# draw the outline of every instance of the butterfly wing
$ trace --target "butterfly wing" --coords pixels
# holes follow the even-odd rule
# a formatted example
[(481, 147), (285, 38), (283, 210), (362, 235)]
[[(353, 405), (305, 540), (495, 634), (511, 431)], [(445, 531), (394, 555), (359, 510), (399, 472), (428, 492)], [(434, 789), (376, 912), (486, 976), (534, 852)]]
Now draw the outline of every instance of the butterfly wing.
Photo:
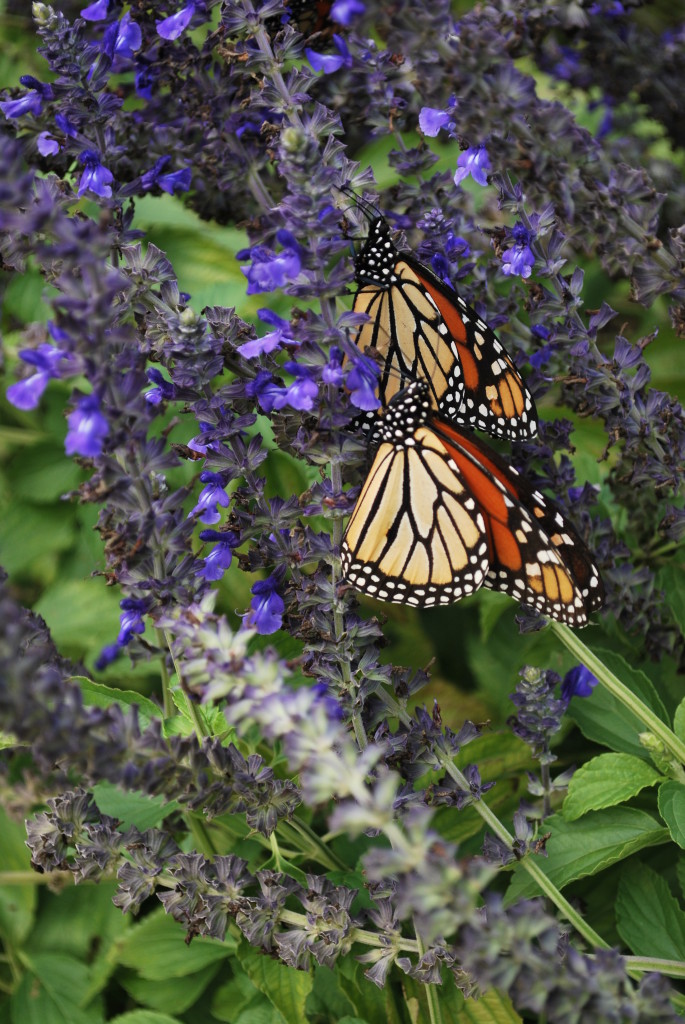
[(496, 436), (517, 439), (533, 437), (537, 429), (537, 416), (534, 404), (512, 360), (492, 331), (460, 297), (413, 257), (399, 252), (391, 240), (387, 221), (377, 217), (371, 224), (367, 241), (355, 260), (356, 279), (360, 287), (354, 302), (354, 311), (366, 313), (371, 319), (358, 332), (354, 342), (363, 351), (367, 345), (377, 349), (385, 360), (379, 386), (379, 398), (384, 406), (413, 380), (426, 380), (430, 386), (433, 408), (449, 421), (479, 428)]

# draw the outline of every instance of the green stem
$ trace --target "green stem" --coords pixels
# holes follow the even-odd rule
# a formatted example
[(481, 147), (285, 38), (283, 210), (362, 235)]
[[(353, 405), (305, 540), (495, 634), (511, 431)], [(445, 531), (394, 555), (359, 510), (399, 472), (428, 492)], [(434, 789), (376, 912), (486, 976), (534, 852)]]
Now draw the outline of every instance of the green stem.
[(569, 627), (552, 621), (551, 626), (553, 631), (570, 652), (592, 672), (603, 686), (626, 707), (630, 710), (681, 764), (685, 764), (685, 743), (676, 736), (669, 727), (664, 724), (651, 709), (644, 704), (635, 694), (631, 692), (573, 632)]
[(160, 652), (162, 687), (163, 709), (164, 718), (167, 719), (173, 714), (174, 709), (174, 705), (171, 693), (171, 683), (169, 673), (167, 669), (164, 651), (166, 645), (166, 641), (164, 631), (159, 628), (155, 628), (155, 632)]
[(635, 956), (625, 956), (626, 965), (631, 971), (648, 972), (656, 971), (666, 976), (673, 978), (685, 979), (685, 962), (659, 958)]
[[(297, 817), (294, 817), (288, 821), (280, 821), (278, 830), (285, 840), (299, 847), (303, 855), (308, 859), (316, 861), (329, 870), (336, 871), (344, 871), (348, 869), (348, 865), (327, 848), (320, 838), (307, 824)], [(295, 833), (295, 837), (290, 836), (291, 831)]]

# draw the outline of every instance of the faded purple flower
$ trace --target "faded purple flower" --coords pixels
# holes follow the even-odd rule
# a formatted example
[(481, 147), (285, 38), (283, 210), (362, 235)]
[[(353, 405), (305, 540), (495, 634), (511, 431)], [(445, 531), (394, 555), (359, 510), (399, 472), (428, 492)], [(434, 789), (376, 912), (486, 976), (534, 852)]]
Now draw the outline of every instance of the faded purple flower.
[(88, 457), (96, 457), (101, 454), (103, 441), (109, 431), (109, 425), (100, 410), (100, 402), (95, 394), (80, 398), (73, 412), (68, 417), (68, 430), (65, 441), (65, 449), (67, 456), (76, 454)]

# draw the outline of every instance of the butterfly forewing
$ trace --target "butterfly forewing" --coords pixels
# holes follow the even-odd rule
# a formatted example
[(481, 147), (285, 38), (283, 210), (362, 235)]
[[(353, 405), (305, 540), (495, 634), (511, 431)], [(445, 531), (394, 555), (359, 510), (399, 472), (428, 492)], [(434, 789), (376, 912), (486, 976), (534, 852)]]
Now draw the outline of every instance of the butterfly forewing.
[(433, 408), (449, 421), (479, 428), (496, 436), (518, 439), (534, 436), (537, 429), (537, 417), (533, 401), (511, 359), (492, 331), (458, 295), (410, 255), (399, 252), (390, 238), (388, 225), (383, 218), (376, 218), (371, 225), (367, 242), (355, 260), (356, 278), (360, 288), (355, 298), (354, 311), (366, 313), (372, 320), (358, 331), (355, 342), (362, 351), (368, 346), (378, 349), (384, 361), (379, 388), (380, 404), (385, 405), (408, 384), (418, 379), (428, 381)]

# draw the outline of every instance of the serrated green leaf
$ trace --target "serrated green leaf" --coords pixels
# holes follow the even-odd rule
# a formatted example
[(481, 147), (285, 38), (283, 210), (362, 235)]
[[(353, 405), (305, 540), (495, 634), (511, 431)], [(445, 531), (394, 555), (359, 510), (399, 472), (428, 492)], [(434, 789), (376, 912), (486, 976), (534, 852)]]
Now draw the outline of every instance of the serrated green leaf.
[(635, 862), (627, 865), (621, 874), (616, 904), (616, 918), (619, 934), (635, 955), (681, 960), (685, 960), (685, 915), (678, 901), (672, 894), (666, 881), (647, 864)]
[[(620, 752), (631, 754), (644, 760), (649, 760), (649, 756), (641, 744), (638, 737), (645, 729), (644, 723), (601, 686), (597, 686), (588, 698), (574, 697), (569, 706), (568, 714), (577, 724), (586, 737), (605, 746)], [(612, 651), (593, 648), (594, 653), (604, 664), (666, 724), (670, 725), (669, 716), (654, 686), (644, 673), (628, 665), (624, 658)]]
[(454, 1024), (521, 1024), (522, 1019), (514, 1008), (508, 995), (490, 989), (479, 999), (466, 999), (457, 1019)]
[(267, 1002), (264, 997), (243, 972), (237, 971), (235, 975), (218, 987), (214, 993), (211, 1006), (211, 1014), (219, 1020), (232, 1024), (234, 1019), (248, 1007), (255, 1006), (261, 1002)]
[(685, 741), (685, 697), (676, 708), (674, 716), (673, 730), (680, 740)]
[(94, 799), (101, 812), (119, 820), (124, 827), (135, 826), (142, 832), (149, 828), (158, 827), (165, 818), (179, 807), (179, 803), (175, 800), (168, 802), (163, 795), (153, 797), (137, 791), (126, 791), (111, 783), (101, 782), (92, 787)]
[(141, 729), (145, 729), (153, 719), (162, 718), (162, 711), (152, 700), (132, 690), (123, 690), (103, 684), (82, 676), (72, 678), (81, 691), (86, 706), (108, 707), (115, 703), (125, 708), (135, 705), (138, 709)]
[(269, 958), (254, 952), (251, 948), (242, 943), (238, 950), (238, 957), (243, 968), (253, 985), (269, 999), (272, 1004), (289, 1024), (300, 1024), (306, 1018), (305, 1003), (313, 986), (313, 978), (311, 973), (296, 970)]
[(313, 984), (312, 990), (307, 1000), (307, 1008), (308, 1016), (314, 1019), (320, 1018), (324, 1019), (327, 1015), (337, 1020), (344, 1017), (354, 1015), (354, 1008), (343, 987), (341, 978), (338, 972), (324, 966), (317, 965), (314, 969)]
[[(636, 808), (618, 807), (588, 813), (577, 821), (567, 822), (559, 813), (545, 820), (544, 828), (552, 834), (546, 845), (547, 857), (536, 857), (535, 863), (559, 889), (571, 882), (600, 871), (642, 849), (668, 842), (668, 832), (650, 815)], [(536, 884), (520, 864), (514, 868), (513, 878), (506, 895), (507, 904), (539, 894)]]
[(668, 780), (659, 787), (658, 802), (659, 811), (667, 825), (672, 838), (681, 848), (685, 848), (685, 786), (681, 783), (674, 780)]
[(597, 756), (579, 768), (572, 777), (563, 806), (563, 816), (568, 821), (576, 820), (586, 813), (622, 803), (636, 795), (643, 789), (663, 781), (663, 776), (654, 768), (641, 759), (628, 754), (610, 753)]
[[(116, 881), (104, 881), (96, 886), (71, 886), (58, 893), (45, 893), (41, 899), (41, 908), (39, 920), (27, 944), (27, 952), (31, 955), (60, 952), (83, 962), (92, 957), (94, 947), (107, 948), (120, 939), (129, 930), (131, 919), (123, 915), (111, 902), (117, 887)], [(65, 929), (65, 921), (69, 921), (69, 927)]]
[(238, 943), (228, 934), (225, 942), (203, 937), (195, 938), (190, 945), (186, 945), (183, 927), (163, 911), (159, 910), (149, 915), (132, 929), (128, 937), (119, 947), (118, 960), (123, 966), (134, 968), (142, 978), (152, 981), (165, 981), (177, 977), (184, 977), (233, 954)]
[(212, 963), (199, 971), (179, 977), (171, 977), (163, 981), (159, 979), (150, 980), (132, 972), (119, 972), (116, 978), (135, 1001), (161, 1013), (183, 1013), (198, 1000), (207, 989), (220, 969), (220, 963)]
[(14, 872), (31, 872), (31, 855), (26, 845), (26, 830), (24, 824), (12, 820), (0, 806), (0, 870), (8, 876), (7, 884), (0, 885), (0, 935), (8, 947), (21, 944), (29, 933), (33, 924), (37, 900), (37, 886), (31, 881), (21, 884), (11, 879)]
[(56, 953), (46, 953), (30, 956), (22, 953), (21, 960), (28, 970), (11, 1002), (14, 1024), (78, 1024), (99, 1024), (105, 1020), (100, 1002), (84, 1008), (81, 1004), (89, 987), (89, 971), (86, 965), (72, 957)]
[(179, 1018), (170, 1016), (153, 1010), (143, 1009), (137, 1009), (117, 1016), (109, 1020), (108, 1024), (182, 1024)]

